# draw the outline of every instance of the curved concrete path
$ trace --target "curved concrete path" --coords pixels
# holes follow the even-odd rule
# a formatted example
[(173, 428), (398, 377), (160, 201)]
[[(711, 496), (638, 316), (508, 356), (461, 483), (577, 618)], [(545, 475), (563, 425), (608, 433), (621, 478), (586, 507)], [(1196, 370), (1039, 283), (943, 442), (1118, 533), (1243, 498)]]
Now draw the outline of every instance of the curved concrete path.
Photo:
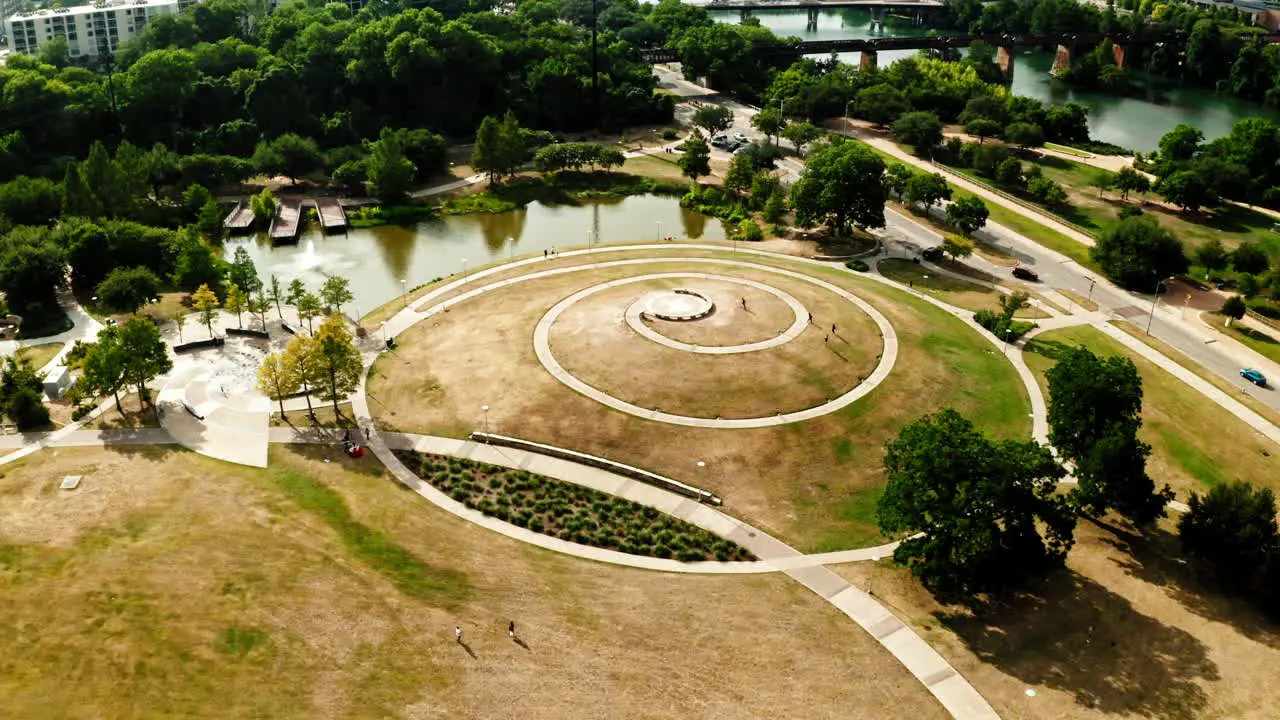
[[(872, 318), (882, 335), (884, 346), (877, 366), (867, 378), (849, 391), (826, 403), (798, 411), (763, 417), (726, 419), (685, 416), (641, 407), (610, 395), (580, 380), (566, 370), (554, 357), (549, 344), (550, 329), (559, 315), (584, 298), (610, 288), (647, 280), (687, 276), (687, 273), (653, 274), (607, 282), (584, 289), (560, 301), (543, 316), (534, 329), (533, 342), (536, 356), (545, 369), (560, 382), (581, 394), (612, 409), (649, 420), (690, 427), (732, 429), (770, 427), (804, 421), (834, 412), (864, 397), (888, 377), (896, 361), (898, 348), (896, 333), (885, 317), (871, 305), (855, 295), (827, 282), (785, 269), (734, 260), (710, 258), (683, 258), (682, 262), (714, 263), (770, 272), (809, 282), (833, 293), (857, 307)], [(597, 263), (578, 267), (583, 270), (610, 266), (614, 263)], [(545, 273), (533, 273), (522, 277), (528, 280), (544, 277)]]
[[(757, 342), (726, 346), (707, 346), (676, 341), (657, 332), (643, 322), (645, 310), (642, 306), (645, 297), (630, 304), (625, 313), (625, 320), (633, 331), (651, 341), (675, 349), (698, 354), (719, 355), (746, 353), (777, 347), (799, 336), (808, 326), (808, 311), (800, 301), (790, 294), (768, 285), (754, 281), (726, 276), (698, 273), (666, 273), (663, 277), (683, 277), (714, 280), (747, 286), (770, 294), (783, 301), (794, 313), (793, 324), (776, 337)], [(628, 279), (629, 283), (656, 277), (652, 275)]]

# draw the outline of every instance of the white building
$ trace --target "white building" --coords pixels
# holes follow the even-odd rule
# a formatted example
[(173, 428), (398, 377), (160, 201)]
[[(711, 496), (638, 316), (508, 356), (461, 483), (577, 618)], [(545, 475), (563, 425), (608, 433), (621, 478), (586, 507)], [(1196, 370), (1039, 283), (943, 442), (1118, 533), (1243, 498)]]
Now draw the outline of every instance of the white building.
[(150, 20), (160, 14), (179, 12), (194, 4), (197, 0), (116, 0), (90, 5), (16, 13), (5, 19), (4, 26), (11, 51), (34, 54), (46, 43), (55, 38), (65, 38), (72, 58), (92, 58), (114, 54), (120, 44), (132, 39), (141, 33)]

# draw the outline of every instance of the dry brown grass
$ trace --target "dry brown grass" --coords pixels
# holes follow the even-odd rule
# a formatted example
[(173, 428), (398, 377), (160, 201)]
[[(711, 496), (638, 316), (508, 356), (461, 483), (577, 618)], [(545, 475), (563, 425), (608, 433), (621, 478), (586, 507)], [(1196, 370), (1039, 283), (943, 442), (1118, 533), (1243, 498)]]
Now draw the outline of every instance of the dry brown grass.
[[(313, 411), (320, 427), (357, 428), (354, 413), (349, 402), (338, 403), (338, 414), (335, 415), (332, 404), (313, 400)], [(313, 426), (307, 415), (306, 408), (286, 412), (283, 418), (279, 412), (279, 403), (273, 403), (273, 410), (270, 421), (270, 426), (277, 427), (293, 427), (302, 429)]]
[[(715, 315), (692, 323), (662, 322), (659, 332), (678, 328), (685, 341), (726, 346), (775, 338), (796, 320), (785, 302), (760, 290), (722, 282), (687, 279), (661, 280), (620, 286), (591, 295), (564, 312), (553, 326), (550, 339), (553, 354), (567, 370), (592, 387), (629, 402), (670, 413), (712, 418), (760, 417), (817, 406), (853, 388), (875, 368), (884, 347), (874, 322), (862, 311), (828, 291), (792, 279), (761, 277), (762, 273), (739, 273), (742, 277), (773, 282), (776, 287), (795, 296), (823, 325), (809, 325), (798, 337), (778, 347), (749, 353), (702, 355), (664, 346), (636, 334), (621, 317), (627, 307), (657, 289), (691, 286), (705, 292), (716, 304)], [(744, 312), (739, 300), (746, 298), (748, 305)], [(830, 334), (831, 323), (839, 332)]]
[[(974, 311), (999, 309), (999, 298), (1001, 294), (998, 290), (937, 272), (911, 261), (896, 259), (885, 259), (878, 263), (878, 270), (883, 276), (922, 292), (928, 293), (940, 300), (958, 307)], [(1047, 318), (1048, 314), (1034, 307), (1017, 310), (1016, 318)], [(984, 281), (993, 282), (996, 278), (982, 273)], [(981, 273), (970, 268), (970, 273)], [(967, 267), (952, 263), (956, 267)]]
[[(160, 427), (159, 421), (156, 415), (154, 407), (150, 406), (143, 407), (139, 395), (135, 392), (122, 392), (118, 410), (113, 403), (108, 410), (92, 420), (85, 423), (83, 429), (147, 428)], [(153, 397), (157, 392), (152, 388)]]
[[(946, 717), (937, 701), (873, 640), (823, 600), (782, 576), (710, 577), (664, 575), (579, 561), (522, 545), (445, 514), (393, 484), (371, 457), (354, 462), (322, 448), (274, 448), (271, 470), (234, 467), (179, 450), (152, 448), (118, 452), (87, 449), (43, 451), (4, 469), (0, 479), (0, 582), (3, 586), (5, 672), (0, 675), (0, 716), (19, 718), (186, 717), (235, 718), (526, 718), (538, 720), (608, 717), (835, 718), (907, 714), (921, 720)], [(358, 528), (394, 545), (441, 584), (438, 591), (407, 594), (348, 543), (339, 527)], [(78, 491), (55, 490), (58, 476), (84, 474)], [(505, 636), (509, 619), (515, 619), (523, 647)], [(453, 626), (463, 626), (465, 647), (454, 642)], [(289, 494), (287, 487), (312, 487), (312, 494)], [(324, 519), (332, 509), (348, 526)]]
[[(1232, 600), (1199, 583), (1175, 558), (1179, 550), (1168, 520), (1146, 538), (1081, 521), (1076, 529), (1077, 542), (1068, 559), (1068, 569), (1001, 606), (980, 610), (941, 604), (912, 578), (908, 571), (888, 562), (841, 565), (836, 571), (860, 588), (867, 588), (915, 628), (991, 702), (1002, 717), (1042, 720), (1098, 720), (1112, 718), (1270, 720), (1280, 704), (1280, 691), (1273, 679), (1280, 660), (1280, 627), (1267, 621), (1245, 602)], [(1027, 699), (1026, 688), (1037, 690), (1035, 698)]]
[[(379, 359), (370, 386), (371, 408), (381, 426), (460, 438), (483, 425), (482, 405), (490, 405), (489, 424), (493, 431), (570, 448), (626, 462), (710, 489), (725, 498), (728, 511), (808, 550), (831, 550), (881, 541), (873, 519), (875, 497), (882, 482), (882, 445), (906, 422), (943, 407), (955, 407), (985, 429), (1009, 438), (1029, 433), (1028, 404), (1023, 386), (999, 351), (958, 320), (912, 296), (841, 269), (804, 267), (783, 259), (755, 257), (752, 262), (801, 269), (857, 293), (884, 313), (899, 335), (901, 346), (896, 370), (867, 397), (842, 410), (811, 421), (768, 429), (714, 430), (681, 427), (647, 421), (608, 409), (562, 386), (541, 367), (533, 353), (532, 332), (539, 318), (557, 301), (579, 289), (618, 277), (681, 269), (734, 275), (734, 267), (661, 262), (533, 280), (487, 294), (422, 323), (402, 335), (400, 349)], [(700, 473), (694, 466), (697, 460), (708, 464)], [(540, 298), (526, 294), (541, 289)], [(728, 251), (710, 255), (733, 257)]]

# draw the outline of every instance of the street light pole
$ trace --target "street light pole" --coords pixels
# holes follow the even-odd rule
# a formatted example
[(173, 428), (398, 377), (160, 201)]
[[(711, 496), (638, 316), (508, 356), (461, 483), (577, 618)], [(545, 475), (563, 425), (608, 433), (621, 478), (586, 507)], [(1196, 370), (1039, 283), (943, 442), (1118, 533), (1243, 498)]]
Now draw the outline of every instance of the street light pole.
[[(490, 435), (489, 434), (489, 428), (488, 417), (489, 405), (486, 404), (482, 406), (482, 410), (484, 415), (484, 431), (486, 436)], [(486, 439), (487, 442), (487, 436)]]
[(467, 270), (467, 259), (463, 257), (462, 262), (462, 267), (463, 279), (465, 285), (468, 279)]
[(402, 286), (402, 306), (407, 309), (407, 279), (401, 278), (400, 283)]
[(1093, 278), (1090, 278), (1090, 286), (1088, 296), (1088, 301), (1092, 302), (1091, 298), (1094, 287), (1097, 281)]
[(1150, 311), (1148, 323), (1146, 327), (1145, 334), (1150, 334), (1150, 330), (1152, 326), (1154, 315), (1154, 311), (1158, 303), (1160, 287), (1165, 283), (1174, 279), (1174, 277), (1170, 277), (1158, 281), (1156, 286)]
[(661, 232), (662, 222), (660, 221), (656, 221), (657, 231), (657, 235), (656, 240), (661, 241), (662, 239), (662, 230)]

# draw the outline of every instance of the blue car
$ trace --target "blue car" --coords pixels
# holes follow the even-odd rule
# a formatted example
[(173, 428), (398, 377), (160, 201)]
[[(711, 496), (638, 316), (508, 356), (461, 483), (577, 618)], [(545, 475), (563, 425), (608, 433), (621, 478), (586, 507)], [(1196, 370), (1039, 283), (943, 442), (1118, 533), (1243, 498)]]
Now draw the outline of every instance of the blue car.
[(1241, 376), (1250, 382), (1260, 387), (1266, 387), (1266, 379), (1264, 375), (1257, 370), (1245, 368), (1239, 371)]

